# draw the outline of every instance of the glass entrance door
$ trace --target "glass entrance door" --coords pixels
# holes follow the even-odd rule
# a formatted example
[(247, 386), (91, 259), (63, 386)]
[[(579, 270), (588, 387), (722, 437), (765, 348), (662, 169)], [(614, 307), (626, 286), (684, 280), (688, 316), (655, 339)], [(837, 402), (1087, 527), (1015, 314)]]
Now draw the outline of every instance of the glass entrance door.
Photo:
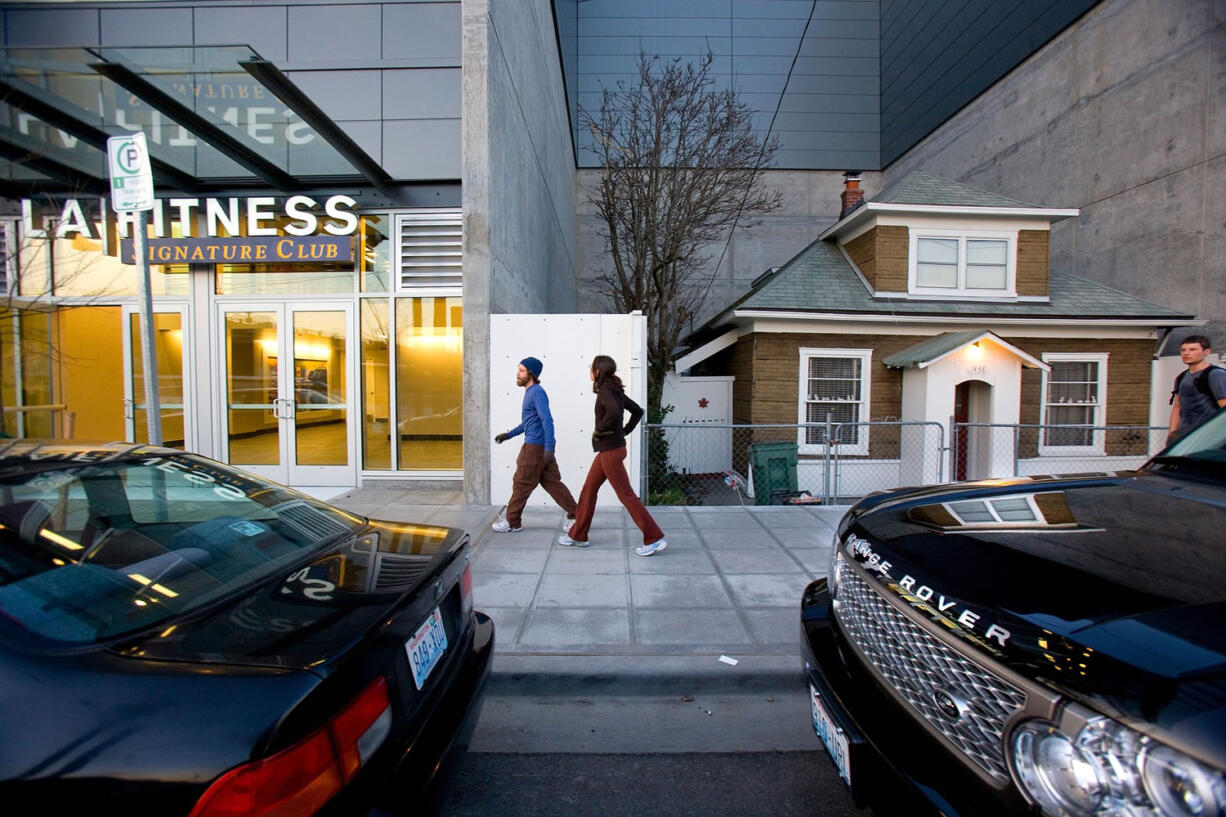
[(353, 307), (347, 303), (222, 304), (219, 317), (223, 390), (221, 412), (226, 459), (230, 463), (290, 485), (303, 486), (356, 485), (356, 423), (348, 401), (353, 393), (349, 338), (353, 336)]
[[(155, 342), (158, 393), (161, 418), (163, 445), (183, 449), (194, 442), (195, 426), (186, 413), (191, 401), (187, 398), (184, 372), (188, 367), (188, 351), (185, 341), (186, 307), (169, 307), (159, 306), (153, 315), (153, 335)], [(125, 305), (123, 312), (124, 384), (124, 411), (126, 440), (144, 443), (149, 441), (144, 374), (143, 339), (139, 308)]]

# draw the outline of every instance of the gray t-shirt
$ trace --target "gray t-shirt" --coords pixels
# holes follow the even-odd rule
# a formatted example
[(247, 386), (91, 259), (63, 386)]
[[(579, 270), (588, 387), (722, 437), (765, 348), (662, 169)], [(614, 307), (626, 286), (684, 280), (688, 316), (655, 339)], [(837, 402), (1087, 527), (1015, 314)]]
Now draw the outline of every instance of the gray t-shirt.
[(1203, 376), (1204, 372), (1187, 372), (1179, 382), (1178, 396), (1180, 412), (1179, 432), (1186, 432), (1217, 411), (1219, 407), (1217, 401), (1226, 397), (1226, 369), (1214, 368), (1208, 372), (1210, 390), (1214, 396), (1212, 400), (1196, 386), (1195, 381), (1198, 376)]

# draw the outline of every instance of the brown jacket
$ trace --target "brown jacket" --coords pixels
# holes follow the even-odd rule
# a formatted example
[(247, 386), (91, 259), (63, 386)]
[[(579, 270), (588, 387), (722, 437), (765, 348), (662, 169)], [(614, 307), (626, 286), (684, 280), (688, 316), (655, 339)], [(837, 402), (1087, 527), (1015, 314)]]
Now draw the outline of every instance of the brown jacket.
[[(593, 450), (597, 452), (614, 450), (626, 446), (626, 436), (632, 432), (644, 414), (644, 410), (621, 390), (608, 382), (597, 391), (595, 406), (595, 424), (592, 438)], [(623, 426), (623, 416), (627, 410), (630, 414), (629, 422)]]

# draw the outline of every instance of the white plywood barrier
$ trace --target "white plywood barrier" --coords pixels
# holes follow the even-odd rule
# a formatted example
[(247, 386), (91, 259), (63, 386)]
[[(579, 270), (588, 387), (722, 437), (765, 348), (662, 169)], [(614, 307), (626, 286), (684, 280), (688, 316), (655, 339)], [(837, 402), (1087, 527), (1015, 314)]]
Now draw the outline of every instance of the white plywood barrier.
[[(494, 443), (491, 436), (520, 424), (524, 390), (516, 385), (516, 371), (519, 361), (528, 356), (538, 357), (543, 363), (541, 382), (549, 397), (557, 441), (556, 455), (563, 479), (577, 500), (593, 457), (591, 441), (594, 419), (594, 401), (589, 374), (590, 363), (597, 354), (607, 354), (615, 360), (628, 395), (646, 409), (646, 318), (640, 314), (619, 315), (573, 314), (505, 315), (490, 316), (490, 354), (491, 502), (502, 505), (510, 498), (515, 461), (524, 438), (518, 437), (499, 445)], [(627, 464), (632, 487), (639, 490), (641, 467), (641, 435), (638, 429), (629, 441)], [(529, 499), (529, 507), (551, 507), (554, 501), (539, 487)], [(617, 498), (607, 485), (599, 494), (598, 505), (617, 505)]]

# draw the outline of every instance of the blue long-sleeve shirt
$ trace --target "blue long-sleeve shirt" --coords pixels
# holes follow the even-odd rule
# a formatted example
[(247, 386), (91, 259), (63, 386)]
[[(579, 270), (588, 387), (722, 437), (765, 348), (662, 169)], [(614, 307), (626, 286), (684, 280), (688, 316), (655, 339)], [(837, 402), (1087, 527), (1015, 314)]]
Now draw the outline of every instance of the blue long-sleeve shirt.
[(525, 434), (525, 443), (543, 445), (545, 449), (552, 452), (555, 448), (555, 432), (546, 392), (539, 384), (535, 383), (526, 389), (523, 400), (521, 424), (507, 433), (509, 438)]

